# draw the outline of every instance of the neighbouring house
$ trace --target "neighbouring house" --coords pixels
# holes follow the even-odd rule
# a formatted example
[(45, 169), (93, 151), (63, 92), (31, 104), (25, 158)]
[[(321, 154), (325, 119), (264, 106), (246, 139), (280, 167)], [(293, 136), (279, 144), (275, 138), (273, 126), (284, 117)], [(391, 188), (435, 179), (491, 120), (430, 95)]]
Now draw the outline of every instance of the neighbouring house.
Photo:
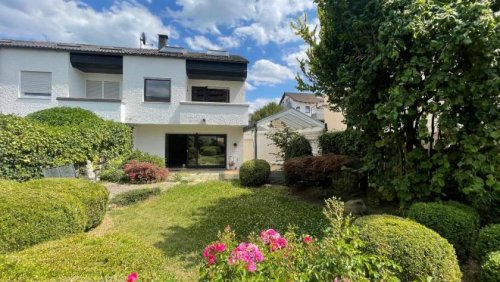
[(329, 131), (342, 131), (346, 129), (346, 125), (343, 123), (344, 117), (341, 112), (335, 112), (329, 109), (328, 104), (326, 101), (327, 98), (317, 96), (311, 93), (298, 93), (284, 92), (279, 104), (287, 108), (291, 108), (301, 112), (308, 116), (325, 123), (325, 128)]
[(58, 106), (77, 107), (90, 110), (103, 118), (129, 124), (133, 127), (135, 148), (166, 158), (169, 167), (209, 168), (226, 168), (230, 163), (239, 168), (243, 158), (243, 128), (248, 125), (248, 106), (245, 102), (245, 84), (248, 62), (245, 58), (222, 51), (209, 51), (205, 53), (194, 53), (180, 47), (174, 47), (167, 44), (168, 36), (159, 34), (158, 49), (147, 49), (30, 41), (0, 40), (0, 112), (4, 114), (15, 114), (23, 116), (36, 111)]
[(246, 127), (244, 135), (244, 160), (248, 160), (256, 158), (265, 160), (272, 164), (277, 165), (282, 164), (283, 160), (278, 157), (279, 149), (266, 135), (282, 129), (284, 124), (292, 130), (306, 137), (310, 142), (315, 155), (319, 153), (318, 140), (319, 135), (324, 131), (324, 124), (320, 121), (309, 116), (295, 109), (290, 108), (273, 115), (260, 120), (254, 124)]

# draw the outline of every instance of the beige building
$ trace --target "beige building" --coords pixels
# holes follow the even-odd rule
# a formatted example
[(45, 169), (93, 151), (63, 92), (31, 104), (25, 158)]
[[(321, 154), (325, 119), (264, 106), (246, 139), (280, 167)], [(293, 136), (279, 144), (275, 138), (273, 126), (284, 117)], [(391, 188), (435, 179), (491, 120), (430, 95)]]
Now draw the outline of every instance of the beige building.
[(346, 129), (346, 125), (343, 123), (344, 117), (341, 112), (334, 112), (329, 109), (326, 97), (317, 96), (311, 93), (297, 93), (285, 92), (282, 97), (279, 104), (285, 107), (294, 109), (308, 116), (324, 123), (325, 125), (325, 129), (329, 131), (342, 131)]

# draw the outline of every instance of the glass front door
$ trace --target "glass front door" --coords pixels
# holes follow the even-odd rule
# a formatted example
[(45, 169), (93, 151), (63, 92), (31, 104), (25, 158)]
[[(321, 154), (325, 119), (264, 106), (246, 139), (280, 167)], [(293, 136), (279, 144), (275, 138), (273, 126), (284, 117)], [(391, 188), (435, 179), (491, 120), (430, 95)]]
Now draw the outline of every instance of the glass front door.
[[(185, 140), (185, 163), (187, 167), (194, 168), (204, 167), (209, 168), (226, 168), (226, 135), (193, 134), (195, 135), (181, 135), (186, 138), (177, 138), (177, 140)], [(176, 150), (173, 150), (168, 153), (170, 157), (175, 159), (175, 156), (183, 153)], [(172, 139), (170, 136), (168, 140)]]

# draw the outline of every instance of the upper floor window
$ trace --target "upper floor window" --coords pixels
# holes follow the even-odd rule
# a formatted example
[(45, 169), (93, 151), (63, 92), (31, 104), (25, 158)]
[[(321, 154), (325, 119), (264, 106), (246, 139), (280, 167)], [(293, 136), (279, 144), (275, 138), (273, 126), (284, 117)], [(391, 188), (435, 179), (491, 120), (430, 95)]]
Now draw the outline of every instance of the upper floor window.
[(21, 94), (24, 96), (29, 96), (50, 97), (52, 91), (51, 79), (52, 77), (50, 72), (23, 71), (21, 71)]
[(298, 106), (297, 105), (296, 110), (300, 111), (300, 106)]
[(103, 99), (120, 99), (120, 82), (116, 81), (108, 81), (86, 80), (86, 98)]
[(192, 89), (192, 101), (209, 102), (218, 102), (229, 103), (230, 92), (229, 89), (217, 88), (213, 88), (193, 86)]
[(305, 113), (310, 113), (311, 111), (311, 110), (310, 106), (305, 106)]
[(146, 78), (144, 86), (144, 101), (159, 102), (170, 102), (171, 96), (171, 83), (170, 79), (152, 79)]

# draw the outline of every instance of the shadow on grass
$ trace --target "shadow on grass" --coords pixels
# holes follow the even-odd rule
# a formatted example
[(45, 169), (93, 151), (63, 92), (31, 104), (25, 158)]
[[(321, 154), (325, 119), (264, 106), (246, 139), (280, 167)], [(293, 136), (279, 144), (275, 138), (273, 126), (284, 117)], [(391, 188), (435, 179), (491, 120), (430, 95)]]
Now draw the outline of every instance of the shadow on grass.
[(306, 233), (316, 236), (321, 236), (321, 230), (328, 224), (323, 216), (321, 207), (295, 200), (285, 195), (281, 189), (273, 188), (248, 189), (250, 193), (229, 198), (221, 198), (210, 205), (199, 208), (191, 215), (195, 222), (187, 226), (174, 225), (168, 228), (161, 234), (162, 240), (154, 245), (170, 257), (176, 256), (186, 263), (188, 268), (194, 266), (201, 261), (201, 254), (205, 246), (211, 242), (216, 240), (218, 232), (223, 230), (228, 224), (236, 233), (239, 240), (245, 240), (252, 232), (259, 233), (264, 229), (273, 228), (279, 232), (284, 233), (291, 226), (296, 226), (299, 232)]

